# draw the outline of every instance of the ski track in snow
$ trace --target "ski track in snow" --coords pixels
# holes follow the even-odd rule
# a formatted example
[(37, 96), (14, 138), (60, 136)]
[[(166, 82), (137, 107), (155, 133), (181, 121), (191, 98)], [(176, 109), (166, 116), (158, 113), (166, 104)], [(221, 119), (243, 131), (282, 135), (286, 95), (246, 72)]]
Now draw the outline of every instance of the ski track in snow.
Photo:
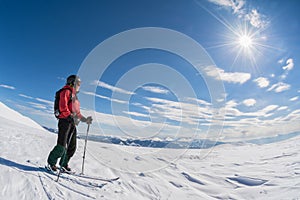
[[(131, 200), (139, 199), (164, 200), (191, 199), (195, 200), (210, 199), (280, 199), (295, 200), (300, 199), (300, 136), (281, 142), (264, 145), (247, 144), (238, 146), (228, 145), (221, 145), (213, 149), (201, 150), (197, 149), (189, 150), (182, 155), (180, 150), (170, 149), (166, 150), (121, 146), (88, 141), (88, 146), (85, 165), (85, 174), (100, 177), (121, 177), (117, 181), (105, 183), (100, 181), (86, 179), (70, 175), (64, 175), (55, 183), (56, 176), (43, 171), (39, 166), (46, 164), (47, 155), (56, 142), (56, 135), (47, 131), (33, 128), (36, 124), (29, 126), (24, 125), (0, 116), (0, 182), (1, 186), (0, 193), (0, 199), (24, 200), (41, 199), (120, 199)], [(81, 169), (84, 141), (78, 140), (77, 150), (70, 163), (71, 167), (77, 171)], [(181, 159), (174, 159), (173, 155), (181, 155)]]
[[(64, 183), (66, 182), (62, 180), (57, 182), (56, 183), (56, 178), (54, 178), (47, 174), (44, 175), (48, 178), (49, 178), (52, 184), (58, 184), (69, 191), (70, 191), (82, 196), (83, 197), (92, 198), (90, 199), (95, 199), (95, 197), (93, 197), (78, 189), (76, 189), (72, 188)], [(61, 192), (63, 190), (61, 190), (56, 187), (61, 194)]]

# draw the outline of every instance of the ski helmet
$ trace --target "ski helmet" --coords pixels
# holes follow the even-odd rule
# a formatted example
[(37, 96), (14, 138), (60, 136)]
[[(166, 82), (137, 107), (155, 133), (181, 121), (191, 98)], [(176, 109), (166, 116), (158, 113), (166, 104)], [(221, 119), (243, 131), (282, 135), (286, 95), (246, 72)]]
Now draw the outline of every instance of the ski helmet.
[(70, 75), (67, 79), (67, 83), (66, 84), (71, 86), (75, 86), (73, 85), (80, 83), (81, 81), (79, 77), (80, 76), (74, 75)]

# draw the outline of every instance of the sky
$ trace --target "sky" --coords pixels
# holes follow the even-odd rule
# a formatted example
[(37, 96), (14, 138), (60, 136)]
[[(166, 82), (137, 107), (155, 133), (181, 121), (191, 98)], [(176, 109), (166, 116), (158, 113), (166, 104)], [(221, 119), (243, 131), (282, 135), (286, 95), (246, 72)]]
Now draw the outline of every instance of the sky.
[[(283, 135), (300, 131), (300, 107), (299, 100), (300, 90), (299, 73), (300, 15), (298, 11), (300, 3), (292, 0), (284, 1), (278, 0), (266, 1), (232, 0), (120, 1), (16, 1), (0, 0), (0, 101), (45, 126), (54, 128), (58, 125), (53, 113), (54, 93), (62, 87), (70, 74), (79, 74), (82, 78), (82, 86), (79, 95), (84, 115), (92, 115), (95, 119), (92, 128), (92, 134), (114, 135), (139, 138), (169, 137), (178, 138), (184, 137), (205, 138), (228, 141), (238, 141)], [(83, 124), (78, 129), (83, 132), (87, 127)]]

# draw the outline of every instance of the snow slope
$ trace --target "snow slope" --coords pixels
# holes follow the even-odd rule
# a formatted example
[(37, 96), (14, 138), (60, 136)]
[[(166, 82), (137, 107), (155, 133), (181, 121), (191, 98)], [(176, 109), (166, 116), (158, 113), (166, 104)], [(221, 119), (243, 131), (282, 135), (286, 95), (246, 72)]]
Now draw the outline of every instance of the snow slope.
[(12, 121), (22, 124), (26, 124), (25, 125), (33, 128), (42, 130), (43, 128), (37, 123), (31, 119), (27, 117), (24, 116), (8, 107), (4, 104), (1, 101), (0, 104), (0, 117), (11, 120)]
[[(85, 164), (85, 174), (103, 177), (110, 177), (121, 176), (118, 181), (102, 185), (104, 182), (73, 177), (69, 178), (61, 178), (59, 182), (55, 182), (56, 177), (43, 172), (38, 166), (44, 165), (48, 154), (56, 142), (56, 135), (41, 129), (35, 129), (22, 123), (16, 123), (15, 120), (2, 117), (4, 112), (0, 112), (0, 182), (1, 186), (0, 193), (0, 199), (11, 199), (15, 200), (26, 199), (30, 200), (37, 199), (129, 199), (231, 199), (300, 199), (300, 136), (292, 139), (277, 143), (264, 145), (247, 145), (235, 146), (227, 144), (218, 146), (213, 149), (192, 149), (185, 152), (179, 149), (158, 149), (124, 146), (100, 143), (89, 141)], [(76, 154), (69, 163), (75, 171), (81, 171), (82, 157), (84, 141), (79, 140)], [(6, 116), (14, 116), (15, 112), (5, 108), (0, 103), (0, 110), (6, 109)], [(91, 186), (88, 182), (102, 186), (98, 187)]]

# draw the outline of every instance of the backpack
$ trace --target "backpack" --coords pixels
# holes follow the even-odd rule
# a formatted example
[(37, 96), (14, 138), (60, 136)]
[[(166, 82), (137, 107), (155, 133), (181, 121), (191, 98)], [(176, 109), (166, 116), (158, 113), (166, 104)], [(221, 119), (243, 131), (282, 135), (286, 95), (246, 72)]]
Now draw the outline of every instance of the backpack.
[(61, 113), (59, 109), (60, 93), (64, 90), (69, 90), (70, 92), (70, 98), (68, 102), (68, 106), (72, 101), (72, 90), (69, 88), (63, 88), (59, 90), (55, 93), (54, 109), (54, 114), (57, 119), (58, 119), (58, 118)]

